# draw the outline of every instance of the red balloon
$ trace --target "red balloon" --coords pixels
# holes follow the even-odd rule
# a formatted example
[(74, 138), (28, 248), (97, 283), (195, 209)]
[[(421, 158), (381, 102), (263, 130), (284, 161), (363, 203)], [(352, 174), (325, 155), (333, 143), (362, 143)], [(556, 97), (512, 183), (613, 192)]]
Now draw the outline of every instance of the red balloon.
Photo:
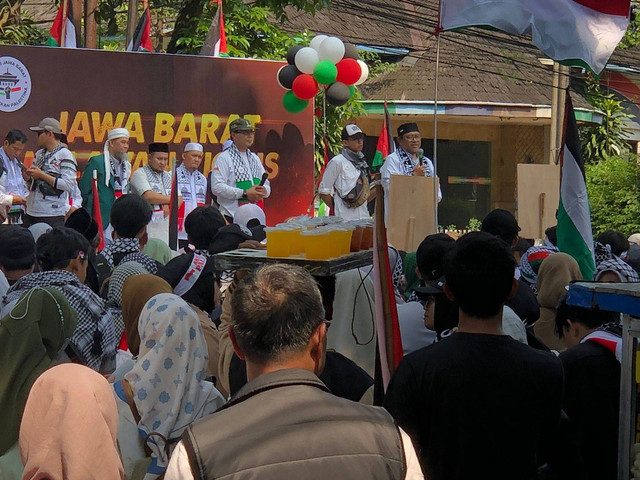
[(308, 100), (314, 98), (318, 91), (318, 83), (312, 75), (308, 74), (302, 74), (294, 79), (292, 86), (292, 90), (295, 96), (301, 99)]
[(352, 85), (359, 80), (362, 73), (362, 69), (356, 60), (352, 58), (345, 58), (336, 64), (338, 70), (336, 81), (343, 83), (347, 85)]

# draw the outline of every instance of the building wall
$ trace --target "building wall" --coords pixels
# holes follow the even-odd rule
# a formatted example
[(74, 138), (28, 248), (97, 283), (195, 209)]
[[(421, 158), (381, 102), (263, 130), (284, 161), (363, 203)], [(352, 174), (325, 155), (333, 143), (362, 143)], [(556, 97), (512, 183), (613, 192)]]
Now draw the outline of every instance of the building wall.
[[(549, 126), (533, 124), (518, 125), (503, 123), (457, 123), (439, 120), (438, 127), (438, 138), (445, 140), (478, 141), (491, 142), (491, 208), (503, 208), (515, 213), (516, 203), (516, 187), (517, 183), (516, 172), (518, 163), (528, 163), (543, 164), (548, 162), (549, 138)], [(433, 120), (424, 121), (417, 118), (392, 118), (393, 134), (401, 123), (415, 121), (418, 125), (424, 138), (433, 138)], [(378, 136), (381, 128), (381, 118), (364, 118), (356, 122), (368, 136)], [(424, 152), (427, 156), (431, 157), (431, 152)]]

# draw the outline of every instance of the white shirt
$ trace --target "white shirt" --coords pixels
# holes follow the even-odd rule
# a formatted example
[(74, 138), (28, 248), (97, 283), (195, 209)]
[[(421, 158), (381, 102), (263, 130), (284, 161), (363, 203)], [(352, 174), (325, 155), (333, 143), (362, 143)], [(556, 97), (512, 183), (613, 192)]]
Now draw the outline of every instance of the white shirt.
[[(197, 169), (193, 172), (189, 172), (182, 163), (176, 170), (178, 185), (178, 189), (181, 193), (185, 207), (184, 216), (185, 218), (196, 208), (200, 205), (204, 205), (206, 201), (207, 178)], [(187, 235), (183, 224), (181, 229), (179, 229), (178, 238), (182, 240), (187, 240)]]
[[(152, 171), (148, 164), (143, 167), (136, 170), (132, 175), (129, 184), (132, 193), (142, 196), (145, 192), (150, 191), (167, 196), (171, 195), (171, 175), (168, 171), (156, 172)], [(165, 217), (162, 205), (151, 205), (153, 213), (151, 222), (147, 226), (147, 233), (150, 238), (156, 238), (167, 243), (169, 242), (169, 216)], [(151, 170), (151, 175), (147, 176), (147, 170)]]
[[(18, 165), (16, 159), (11, 159), (1, 146), (0, 149), (0, 160), (3, 162), (4, 172), (0, 177), (0, 205), (11, 206), (13, 201), (13, 196), (16, 195), (26, 199), (29, 194), (29, 190), (22, 176), (22, 171)], [(24, 209), (23, 205), (14, 208)]]
[(350, 208), (342, 199), (355, 187), (360, 174), (359, 170), (346, 158), (342, 154), (338, 154), (330, 160), (326, 167), (320, 184), (318, 188), (318, 193), (323, 194), (331, 194), (333, 197), (334, 209), (335, 215), (347, 221), (370, 218), (370, 216), (366, 202), (355, 208)]
[(403, 350), (403, 354), (407, 355), (412, 352), (432, 344), (436, 341), (437, 337), (436, 332), (427, 328), (424, 324), (424, 309), (421, 303), (413, 301), (411, 302), (397, 304), (397, 310)]
[[(76, 178), (77, 164), (73, 155), (68, 149), (63, 147), (57, 151), (47, 159), (41, 167), (42, 171), (50, 175), (55, 174), (59, 175), (53, 187), (63, 191), (60, 196), (50, 195), (44, 196), (37, 185), (29, 194), (27, 200), (26, 213), (31, 216), (38, 217), (50, 217), (63, 216), (68, 212), (70, 194), (77, 189), (77, 182)], [(43, 155), (47, 156), (50, 154), (42, 150), (38, 150), (34, 162), (34, 166), (38, 166), (38, 160)]]
[[(189, 461), (188, 455), (182, 441), (180, 441), (173, 452), (164, 477), (165, 480), (194, 480), (194, 478)], [(409, 437), (403, 430), (399, 428), (402, 443), (406, 461), (406, 468), (405, 480), (423, 480), (424, 478), (415, 450)], [(252, 452), (241, 452), (250, 455)]]
[(510, 336), (521, 343), (528, 344), (526, 330), (526, 328), (523, 322), (511, 308), (505, 305), (503, 308), (502, 325), (502, 329), (505, 334)]
[[(223, 214), (228, 216), (233, 217), (238, 207), (238, 200), (242, 197), (244, 190), (240, 188), (236, 187), (236, 178), (232, 159), (229, 150), (225, 150), (217, 158), (213, 167), (211, 178), (211, 190), (213, 194), (217, 196), (217, 201)], [(246, 152), (241, 152), (241, 156), (248, 162), (257, 162), (256, 167), (260, 178), (265, 171), (263, 166), (258, 156), (251, 152), (250, 159)], [(267, 192), (265, 198), (270, 196), (271, 190), (269, 181), (267, 180), (264, 185)]]

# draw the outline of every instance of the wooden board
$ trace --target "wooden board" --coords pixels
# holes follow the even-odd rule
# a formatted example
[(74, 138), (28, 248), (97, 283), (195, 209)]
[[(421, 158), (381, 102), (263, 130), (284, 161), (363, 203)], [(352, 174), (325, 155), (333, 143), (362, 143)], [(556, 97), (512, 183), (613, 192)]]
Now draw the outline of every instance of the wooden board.
[(531, 238), (540, 239), (544, 238), (546, 228), (556, 225), (556, 212), (559, 203), (560, 169), (558, 165), (526, 164), (517, 164), (517, 215), (518, 223), (521, 229), (520, 236), (524, 238)]
[(215, 255), (215, 268), (220, 271), (224, 270), (255, 269), (265, 264), (274, 263), (284, 263), (301, 266), (306, 269), (314, 276), (331, 276), (341, 272), (373, 264), (373, 251), (370, 250), (353, 253), (339, 257), (326, 260), (315, 260), (307, 259), (302, 256), (295, 256), (283, 258), (271, 257), (267, 257), (266, 250), (246, 249), (240, 249)]
[(434, 184), (433, 177), (423, 177), (399, 175), (391, 175), (389, 191), (389, 198), (387, 204), (388, 210), (386, 218), (388, 243), (400, 250), (414, 252), (427, 235), (435, 233), (434, 206)]

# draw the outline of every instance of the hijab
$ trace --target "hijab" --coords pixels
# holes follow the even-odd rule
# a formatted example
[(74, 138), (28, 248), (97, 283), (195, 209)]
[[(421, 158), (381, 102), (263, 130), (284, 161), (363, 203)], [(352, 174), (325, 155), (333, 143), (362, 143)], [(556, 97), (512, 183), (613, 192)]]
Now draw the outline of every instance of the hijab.
[(564, 253), (554, 253), (542, 261), (537, 276), (537, 299), (540, 306), (540, 317), (534, 325), (534, 333), (552, 350), (563, 351), (567, 348), (557, 335), (555, 324), (556, 308), (562, 296), (567, 293), (566, 286), (573, 281), (580, 281), (582, 277), (579, 266), (574, 258)]
[(144, 305), (138, 326), (140, 338), (140, 351), (135, 365), (125, 378), (131, 386), (135, 403), (141, 418), (137, 428), (144, 439), (148, 436), (147, 443), (152, 452), (152, 467), (166, 467), (168, 460), (164, 454), (165, 444), (154, 434), (159, 434), (167, 440), (179, 439), (186, 428), (197, 419), (215, 410), (224, 404), (224, 399), (211, 382), (203, 381), (208, 363), (208, 351), (197, 313), (186, 302), (176, 295), (163, 293), (153, 297)]
[(21, 456), (24, 466), (23, 480), (33, 480), (43, 478), (50, 480), (114, 480), (123, 478), (123, 469), (118, 452), (116, 439), (118, 422), (118, 413), (111, 387), (104, 377), (88, 368), (77, 364), (64, 364), (49, 369), (36, 380), (28, 397), (20, 430), (19, 440)]
[(163, 265), (166, 265), (173, 257), (171, 250), (167, 243), (159, 239), (155, 238), (149, 238), (142, 251), (142, 253), (147, 255), (153, 259), (159, 262)]
[(122, 296), (122, 317), (129, 349), (134, 356), (138, 355), (140, 344), (140, 338), (138, 332), (138, 326), (140, 315), (146, 303), (153, 297), (161, 293), (172, 293), (173, 291), (169, 284), (158, 276), (150, 274), (145, 274), (141, 275), (133, 275), (126, 279), (123, 285)]
[(120, 263), (113, 271), (109, 280), (107, 299), (107, 309), (111, 314), (114, 322), (116, 338), (120, 339), (124, 330), (124, 324), (122, 314), (122, 297), (124, 284), (128, 278), (134, 275), (148, 274), (149, 272), (140, 264), (136, 262), (131, 261)]
[(17, 440), (20, 422), (25, 403), (32, 385), (38, 376), (52, 365), (59, 353), (73, 333), (77, 324), (77, 317), (62, 293), (58, 289), (47, 287), (36, 287), (25, 293), (0, 323), (0, 413), (0, 455), (4, 454)]

